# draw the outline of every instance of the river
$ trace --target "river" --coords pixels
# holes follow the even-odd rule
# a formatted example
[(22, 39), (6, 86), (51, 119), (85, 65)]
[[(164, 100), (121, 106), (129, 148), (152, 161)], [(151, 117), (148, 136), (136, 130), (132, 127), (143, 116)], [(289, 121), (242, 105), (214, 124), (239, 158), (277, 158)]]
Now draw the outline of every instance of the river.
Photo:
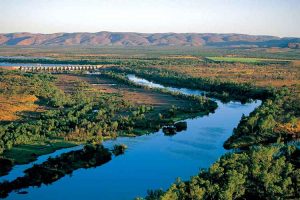
[[(68, 199), (77, 200), (86, 199), (127, 200), (145, 196), (148, 189), (166, 189), (179, 177), (184, 180), (188, 179), (192, 176), (197, 174), (201, 168), (207, 168), (227, 151), (222, 147), (224, 142), (232, 133), (233, 128), (236, 127), (243, 114), (247, 115), (260, 105), (261, 101), (259, 101), (243, 104), (236, 102), (223, 103), (217, 100), (218, 106), (215, 112), (206, 116), (183, 120), (187, 122), (187, 130), (179, 133), (173, 136), (164, 136), (162, 130), (152, 134), (132, 138), (122, 137), (104, 142), (104, 147), (110, 147), (115, 144), (125, 143), (128, 147), (124, 155), (116, 157), (104, 165), (94, 168), (77, 170), (70, 176), (66, 176), (50, 185), (43, 185), (40, 187), (31, 187), (25, 190), (28, 194), (23, 194), (11, 193), (7, 199), (37, 200)], [(128, 78), (135, 83), (154, 87), (163, 88), (164, 86), (139, 78), (133, 75), (129, 75)], [(203, 91), (166, 87), (167, 90), (178, 91), (187, 94), (201, 95)], [(12, 178), (22, 174), (23, 170), (32, 165), (32, 163), (22, 167), (16, 167), (7, 177)], [(47, 154), (38, 158), (34, 163), (39, 163), (47, 158)], [(61, 152), (57, 152), (51, 155), (57, 155)]]
[(49, 67), (60, 66), (64, 66), (73, 65), (71, 64), (48, 64), (32, 63), (16, 63), (4, 62), (0, 62), (0, 66), (9, 67), (29, 67), (38, 66)]

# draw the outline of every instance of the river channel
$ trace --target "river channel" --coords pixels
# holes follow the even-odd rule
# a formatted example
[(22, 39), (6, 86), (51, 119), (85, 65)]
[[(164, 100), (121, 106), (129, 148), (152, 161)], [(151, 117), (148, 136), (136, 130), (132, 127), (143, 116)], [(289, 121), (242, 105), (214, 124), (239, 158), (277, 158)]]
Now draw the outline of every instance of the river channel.
[[(260, 105), (261, 101), (254, 101), (250, 103), (242, 104), (238, 102), (223, 103), (217, 100), (218, 106), (215, 112), (205, 116), (183, 120), (187, 122), (187, 130), (178, 133), (172, 136), (165, 136), (162, 130), (151, 134), (133, 138), (121, 137), (114, 140), (110, 140), (103, 143), (105, 147), (110, 147), (115, 144), (125, 143), (128, 147), (125, 154), (114, 158), (104, 165), (94, 168), (77, 170), (70, 176), (66, 176), (50, 185), (43, 185), (40, 187), (31, 187), (24, 190), (29, 194), (18, 194), (14, 192), (9, 195), (7, 199), (18, 200), (37, 200), (70, 199), (74, 200), (89, 199), (120, 200), (127, 200), (145, 196), (148, 189), (166, 189), (179, 177), (184, 180), (188, 179), (192, 176), (197, 174), (201, 168), (207, 168), (221, 157), (226, 151), (223, 147), (223, 143), (232, 133), (233, 128), (237, 126), (243, 114), (247, 115)], [(128, 75), (129, 79), (137, 84), (140, 84), (155, 88), (165, 88), (169, 90), (181, 92), (185, 94), (202, 95), (202, 91), (179, 88), (166, 87), (132, 75)], [(17, 177), (23, 175), (23, 170), (33, 165), (33, 163), (15, 167), (6, 178), (11, 180)], [(67, 151), (80, 148), (82, 147), (77, 147), (67, 150), (61, 150), (49, 155), (45, 155), (38, 158), (34, 163), (40, 163), (50, 156), (55, 156)], [(1, 181), (6, 177), (1, 177)]]

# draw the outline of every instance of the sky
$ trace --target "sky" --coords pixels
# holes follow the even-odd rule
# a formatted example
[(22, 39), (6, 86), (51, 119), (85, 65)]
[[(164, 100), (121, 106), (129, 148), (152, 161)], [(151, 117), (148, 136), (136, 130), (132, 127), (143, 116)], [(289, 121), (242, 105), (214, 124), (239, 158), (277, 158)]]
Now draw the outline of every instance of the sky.
[(184, 33), (188, 32), (207, 33), (240, 33), (258, 35), (271, 35), (285, 37), (300, 37), (300, 0), (0, 0), (0, 33), (21, 32), (46, 33), (63, 32), (97, 32), (102, 31), (125, 32), (137, 32), (152, 33), (173, 32)]

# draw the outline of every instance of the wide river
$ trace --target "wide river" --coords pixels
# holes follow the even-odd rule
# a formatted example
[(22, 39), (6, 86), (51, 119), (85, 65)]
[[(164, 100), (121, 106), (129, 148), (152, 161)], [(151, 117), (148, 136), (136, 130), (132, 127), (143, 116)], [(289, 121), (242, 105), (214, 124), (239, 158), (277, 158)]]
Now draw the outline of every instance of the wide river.
[[(11, 193), (7, 199), (18, 200), (18, 199), (27, 200), (48, 200), (59, 199), (63, 200), (70, 199), (74, 200), (91, 199), (118, 200), (127, 200), (145, 196), (148, 189), (166, 189), (179, 177), (184, 180), (188, 179), (192, 176), (197, 174), (201, 168), (207, 168), (226, 152), (223, 147), (223, 143), (232, 133), (233, 128), (236, 127), (243, 114), (247, 115), (260, 105), (260, 101), (244, 104), (236, 102), (224, 103), (217, 101), (218, 107), (215, 112), (207, 116), (184, 120), (187, 122), (187, 130), (179, 133), (173, 136), (165, 136), (161, 130), (152, 134), (131, 138), (125, 138), (121, 137), (117, 139), (104, 142), (104, 147), (110, 147), (115, 144), (123, 143), (129, 146), (124, 155), (116, 157), (104, 165), (94, 168), (77, 170), (70, 176), (66, 176), (50, 185), (43, 185), (40, 187), (31, 187), (24, 190), (29, 194), (23, 194)], [(12, 179), (22, 175), (22, 171), (32, 165), (33, 163), (26, 165), (16, 166), (10, 174), (5, 178)], [(130, 74), (128, 78), (135, 83), (161, 88), (165, 87), (131, 75)], [(202, 91), (166, 87), (170, 90), (178, 91), (188, 94), (200, 95)], [(42, 163), (49, 155), (38, 157), (38, 160), (34, 163)], [(59, 150), (49, 156), (58, 155), (69, 150)]]

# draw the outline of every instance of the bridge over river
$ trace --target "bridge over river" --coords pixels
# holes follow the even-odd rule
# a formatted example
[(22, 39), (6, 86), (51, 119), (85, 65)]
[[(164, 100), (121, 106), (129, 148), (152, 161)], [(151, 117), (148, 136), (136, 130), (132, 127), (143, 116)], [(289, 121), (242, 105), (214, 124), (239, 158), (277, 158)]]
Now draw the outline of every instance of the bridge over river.
[(24, 71), (30, 71), (34, 72), (43, 71), (53, 72), (64, 71), (78, 71), (95, 70), (103, 67), (103, 65), (75, 65), (55, 66), (44, 66), (40, 65), (42, 66), (22, 66), (18, 67), (19, 70)]

